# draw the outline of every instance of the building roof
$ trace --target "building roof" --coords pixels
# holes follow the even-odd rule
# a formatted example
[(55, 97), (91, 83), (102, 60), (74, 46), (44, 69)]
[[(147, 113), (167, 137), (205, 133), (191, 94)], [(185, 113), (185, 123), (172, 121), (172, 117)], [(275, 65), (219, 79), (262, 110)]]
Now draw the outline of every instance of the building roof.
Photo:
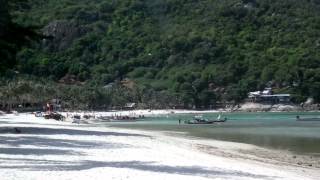
[(253, 94), (251, 94), (247, 97), (251, 98), (256, 97), (291, 97), (291, 95), (289, 94), (279, 94), (267, 95), (257, 94), (259, 95)]
[(126, 103), (125, 107), (128, 108), (134, 108), (136, 104), (137, 103)]
[(272, 95), (262, 95), (259, 97), (290, 97), (290, 94), (274, 94)]

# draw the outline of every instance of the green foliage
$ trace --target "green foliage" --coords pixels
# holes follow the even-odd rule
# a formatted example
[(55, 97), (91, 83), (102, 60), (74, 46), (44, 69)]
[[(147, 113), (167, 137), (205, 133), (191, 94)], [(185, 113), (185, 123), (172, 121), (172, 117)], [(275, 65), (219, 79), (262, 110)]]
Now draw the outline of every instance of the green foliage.
[(6, 0), (0, 0), (0, 75), (3, 75), (16, 65), (16, 54), (20, 49), (31, 41), (39, 37), (40, 37), (32, 28), (25, 26), (20, 25), (16, 23), (12, 20), (11, 10), (18, 7), (23, 3), (25, 3), (25, 0), (14, 0), (10, 1)]
[[(19, 52), (18, 57), (18, 65), (13, 68), (22, 73), (58, 80), (68, 74), (74, 75), (81, 81), (100, 86), (126, 78), (134, 79), (140, 88), (147, 85), (154, 96), (163, 93), (174, 99), (177, 104), (187, 106), (208, 107), (216, 101), (227, 100), (241, 101), (246, 97), (248, 91), (261, 89), (268, 85), (283, 89), (295, 95), (301, 101), (310, 95), (319, 101), (319, 75), (320, 57), (319, 51), (320, 41), (320, 4), (318, 0), (245, 0), (206, 0), (202, 1), (190, 0), (159, 0), (153, 1), (131, 0), (31, 0), (26, 4), (18, 8), (12, 13), (15, 22), (27, 26), (43, 26), (46, 31), (50, 32), (52, 39)], [(127, 102), (129, 95), (125, 98), (117, 97), (119, 102)], [(52, 31), (52, 22), (58, 23), (56, 31)]]

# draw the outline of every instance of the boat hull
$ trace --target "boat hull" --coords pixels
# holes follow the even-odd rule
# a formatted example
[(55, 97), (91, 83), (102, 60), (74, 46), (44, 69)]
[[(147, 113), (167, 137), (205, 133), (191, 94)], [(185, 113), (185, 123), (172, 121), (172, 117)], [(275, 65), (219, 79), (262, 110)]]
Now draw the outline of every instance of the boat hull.
[(185, 124), (213, 124), (215, 122), (187, 122), (189, 121), (185, 122)]
[(320, 121), (320, 118), (300, 118), (298, 119), (296, 120), (298, 121)]
[(210, 124), (219, 123), (226, 122), (226, 120), (221, 121), (213, 120), (214, 121), (209, 121), (201, 122), (203, 121), (198, 122), (194, 121), (186, 121), (183, 123), (188, 124)]

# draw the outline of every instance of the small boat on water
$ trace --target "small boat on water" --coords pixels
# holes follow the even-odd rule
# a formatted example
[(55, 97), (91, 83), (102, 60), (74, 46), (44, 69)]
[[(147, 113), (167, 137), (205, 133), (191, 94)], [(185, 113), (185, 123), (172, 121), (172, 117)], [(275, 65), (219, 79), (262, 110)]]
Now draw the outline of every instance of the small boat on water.
[(221, 115), (219, 113), (219, 117), (218, 115), (217, 119), (213, 120), (206, 119), (201, 116), (195, 116), (193, 120), (187, 120), (183, 122), (186, 124), (210, 124), (217, 123), (226, 122), (227, 120), (227, 118), (221, 119)]
[(299, 121), (319, 121), (320, 123), (320, 117), (313, 117), (301, 118), (300, 116), (296, 116), (296, 120)]
[(144, 115), (140, 115), (138, 116), (104, 116), (97, 118), (99, 119), (106, 122), (133, 122), (144, 119), (145, 117)]

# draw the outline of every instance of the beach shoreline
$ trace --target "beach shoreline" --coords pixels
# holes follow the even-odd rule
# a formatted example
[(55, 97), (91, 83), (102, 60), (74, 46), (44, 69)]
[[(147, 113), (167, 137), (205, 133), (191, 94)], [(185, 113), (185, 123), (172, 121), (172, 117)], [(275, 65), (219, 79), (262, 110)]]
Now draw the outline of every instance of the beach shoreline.
[[(149, 116), (149, 117), (162, 115), (179, 114), (193, 114), (198, 115), (196, 114), (219, 113), (247, 113), (270, 112), (276, 113), (287, 112), (295, 112), (299, 113), (308, 112), (320, 112), (320, 105), (315, 104), (311, 106), (302, 107), (297, 104), (270, 104), (256, 103), (249, 102), (241, 104), (234, 107), (227, 108), (213, 109), (202, 109), (204, 110), (198, 109), (136, 109), (128, 110), (118, 109), (101, 111), (97, 110), (69, 110), (57, 111), (64, 115), (71, 114), (92, 114), (100, 116), (107, 116), (122, 115), (120, 116), (140, 115)], [(9, 114), (0, 110), (0, 115)], [(20, 113), (30, 113), (35, 111), (26, 111)], [(17, 112), (18, 114), (19, 110), (18, 108), (17, 111), (12, 111), (11, 113)]]
[[(284, 150), (274, 149), (258, 146), (256, 145), (243, 143), (203, 138), (189, 135), (185, 132), (170, 132), (172, 131), (157, 132), (137, 130), (139, 132), (144, 134), (155, 135), (164, 139), (171, 141), (171, 143), (177, 144), (184, 145), (184, 148), (190, 148), (197, 151), (215, 156), (256, 164), (258, 164), (269, 167), (276, 168), (280, 167), (288, 171), (294, 172), (305, 173), (307, 170), (311, 174), (310, 177), (315, 177), (320, 175), (318, 172), (320, 169), (320, 157), (314, 157), (307, 155), (297, 154), (293, 152)], [(132, 130), (131, 128), (126, 130)], [(118, 128), (121, 129), (126, 129), (124, 128)]]
[(267, 161), (261, 161), (254, 159), (252, 155), (239, 152), (239, 148), (245, 150), (263, 149), (252, 145), (219, 141), (211, 141), (195, 138), (185, 138), (170, 134), (155, 132), (89, 125), (77, 125), (65, 122), (36, 118), (30, 114), (20, 114), (19, 116), (13, 115), (0, 116), (0, 138), (3, 142), (0, 146), (0, 175), (5, 179), (39, 179), (45, 177), (49, 179), (99, 179), (103, 175), (112, 179), (203, 179), (315, 179), (319, 178), (318, 168), (284, 164)]
[(184, 137), (180, 134), (168, 133), (170, 135), (164, 135), (167, 137), (175, 137), (179, 140), (176, 141), (190, 141), (189, 145), (202, 152), (216, 156), (230, 158), (235, 159), (241, 161), (246, 161), (250, 163), (261, 163), (268, 166), (280, 166), (289, 170), (297, 171), (298, 169), (302, 173), (306, 169), (314, 171), (318, 171), (320, 168), (320, 157), (316, 158), (305, 155), (297, 154), (289, 151), (269, 148), (258, 146), (251, 144), (218, 140), (208, 139), (189, 136), (188, 138)]
[(69, 114), (81, 114), (79, 115), (87, 114), (92, 114), (100, 116), (104, 116), (123, 115), (143, 115), (147, 117), (159, 116), (162, 115), (183, 114), (193, 114), (197, 115), (200, 114), (217, 113), (215, 114), (224, 113), (245, 113), (266, 112), (278, 113), (285, 112), (294, 112), (298, 113), (309, 112), (320, 112), (320, 111), (269, 111), (237, 111), (217, 110), (197, 110), (177, 109), (157, 109), (152, 110), (144, 109), (136, 109), (134, 110), (122, 110), (100, 111), (80, 111), (82, 110), (76, 111), (66, 111), (60, 112), (64, 115)]

